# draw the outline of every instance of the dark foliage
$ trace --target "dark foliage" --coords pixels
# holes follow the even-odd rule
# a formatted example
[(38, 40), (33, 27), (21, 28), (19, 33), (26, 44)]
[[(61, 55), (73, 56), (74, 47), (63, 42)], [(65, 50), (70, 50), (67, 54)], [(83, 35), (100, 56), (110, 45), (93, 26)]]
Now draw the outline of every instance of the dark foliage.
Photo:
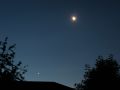
[(86, 66), (86, 71), (84, 75), (84, 80), (82, 80), (82, 82), (78, 84), (75, 84), (77, 90), (120, 90), (120, 76), (119, 69), (120, 71), (120, 66), (114, 59), (112, 55), (109, 56), (109, 57), (105, 59), (101, 56), (100, 55), (96, 61), (95, 67), (92, 67), (92, 68), (88, 66)]
[(24, 75), (26, 71), (26, 66), (23, 66), (22, 68), (22, 63), (20, 62), (19, 61), (16, 65), (15, 63), (13, 59), (14, 59), (15, 55), (15, 50), (14, 52), (15, 48), (16, 45), (15, 44), (10, 46), (8, 46), (8, 41), (7, 43), (8, 38), (6, 36), (5, 40), (0, 42), (0, 81), (20, 81), (24, 80)]

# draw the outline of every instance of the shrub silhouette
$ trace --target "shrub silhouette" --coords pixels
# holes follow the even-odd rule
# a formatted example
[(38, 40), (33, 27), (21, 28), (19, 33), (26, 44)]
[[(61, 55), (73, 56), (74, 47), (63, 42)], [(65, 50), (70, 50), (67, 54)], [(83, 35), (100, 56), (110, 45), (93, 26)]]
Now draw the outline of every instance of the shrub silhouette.
[(8, 41), (7, 43), (8, 38), (6, 37), (4, 41), (0, 41), (0, 81), (20, 81), (24, 80), (24, 75), (27, 70), (26, 71), (26, 66), (23, 66), (22, 68), (22, 62), (17, 62), (19, 63), (15, 64), (14, 60), (13, 60), (15, 56), (15, 50), (14, 52), (15, 48), (16, 45), (15, 44), (10, 46), (8, 46)]
[(110, 90), (108, 89), (113, 90), (120, 90), (120, 76), (119, 69), (120, 71), (120, 66), (114, 59), (112, 55), (109, 56), (109, 57), (105, 59), (101, 56), (100, 55), (96, 61), (95, 67), (92, 67), (92, 68), (88, 65), (86, 66), (86, 70), (84, 76), (84, 80), (81, 81), (83, 82), (76, 84), (75, 85), (76, 89), (79, 90)]

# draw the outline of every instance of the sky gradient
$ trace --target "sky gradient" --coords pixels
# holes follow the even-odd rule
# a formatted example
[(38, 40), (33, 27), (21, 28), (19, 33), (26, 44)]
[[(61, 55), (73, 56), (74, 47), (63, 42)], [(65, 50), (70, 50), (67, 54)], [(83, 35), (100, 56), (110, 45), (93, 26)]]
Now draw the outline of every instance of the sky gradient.
[[(84, 67), (85, 64), (89, 64), (91, 65), (95, 64), (95, 60), (100, 54), (106, 57), (110, 54), (114, 55), (118, 62), (120, 62), (120, 0), (1, 0), (0, 3), (0, 40), (3, 40), (8, 35), (10, 44), (15, 43), (17, 44), (16, 49), (16, 56), (15, 61), (22, 61), (24, 65), (28, 65), (28, 71), (25, 76), (26, 80), (41, 81), (53, 81), (69, 86), (73, 87), (74, 83), (79, 82), (83, 79)], [(76, 23), (71, 22), (70, 16), (76, 15), (78, 19)], [(37, 72), (41, 72), (38, 77)]]

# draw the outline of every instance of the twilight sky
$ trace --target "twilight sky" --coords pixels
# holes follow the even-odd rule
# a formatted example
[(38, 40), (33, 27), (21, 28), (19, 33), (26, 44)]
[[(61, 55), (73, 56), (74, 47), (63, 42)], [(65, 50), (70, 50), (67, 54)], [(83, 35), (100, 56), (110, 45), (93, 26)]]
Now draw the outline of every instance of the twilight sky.
[[(79, 82), (83, 79), (84, 67), (85, 64), (89, 64), (91, 65), (95, 64), (95, 60), (100, 54), (106, 57), (110, 54), (114, 54), (115, 58), (120, 62), (120, 5), (120, 0), (0, 0), (0, 40), (3, 40), (5, 36), (8, 36), (10, 44), (15, 43), (17, 44), (16, 49), (16, 56), (15, 61), (22, 61), (24, 65), (28, 65), (28, 71), (25, 76), (26, 80), (41, 81), (53, 81), (69, 86), (73, 87), (74, 83)], [(70, 16), (76, 15), (78, 19), (76, 23), (71, 22)], [(41, 72), (38, 77), (37, 72)]]

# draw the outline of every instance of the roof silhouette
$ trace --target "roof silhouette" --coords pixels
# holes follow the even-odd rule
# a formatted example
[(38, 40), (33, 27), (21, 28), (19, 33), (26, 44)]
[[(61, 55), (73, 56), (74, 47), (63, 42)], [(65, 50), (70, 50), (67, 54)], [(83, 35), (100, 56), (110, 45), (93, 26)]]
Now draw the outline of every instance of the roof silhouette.
[(7, 82), (0, 82), (0, 88), (12, 90), (26, 90), (24, 89), (29, 90), (75, 90), (72, 88), (67, 86), (54, 82), (41, 82), (27, 81), (15, 81), (9, 82), (5, 81)]

